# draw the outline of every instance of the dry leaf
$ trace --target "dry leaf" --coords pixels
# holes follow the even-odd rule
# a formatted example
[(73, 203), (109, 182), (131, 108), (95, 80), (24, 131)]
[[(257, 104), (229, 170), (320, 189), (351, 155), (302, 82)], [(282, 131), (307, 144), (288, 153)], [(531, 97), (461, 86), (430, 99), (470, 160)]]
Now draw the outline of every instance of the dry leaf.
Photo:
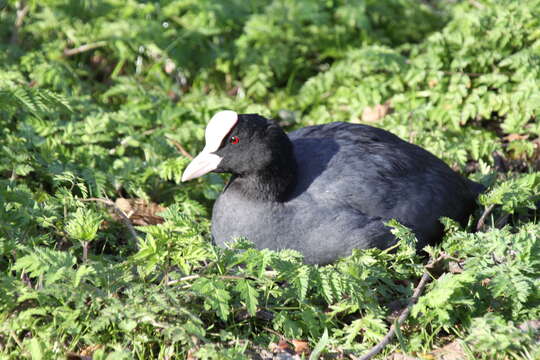
[(97, 350), (103, 347), (103, 345), (99, 344), (95, 345), (90, 345), (85, 348), (82, 350), (81, 351), (81, 355), (84, 356), (91, 356)]
[(92, 360), (92, 357), (90, 356), (86, 356), (79, 354), (71, 352), (67, 352), (69, 353), (66, 353), (66, 360)]
[(462, 347), (458, 341), (454, 341), (441, 348), (435, 350), (430, 353), (436, 360), (457, 360), (468, 359)]
[(459, 274), (463, 272), (463, 264), (462, 264), (458, 262), (452, 261), (450, 262), (449, 263), (449, 272), (453, 274)]
[(95, 351), (103, 347), (103, 345), (99, 344), (95, 345), (90, 345), (81, 350), (80, 353), (71, 352), (67, 352), (66, 355), (66, 359), (69, 360), (92, 360), (92, 356)]
[(272, 352), (275, 353), (279, 353), (290, 350), (289, 345), (289, 344), (285, 339), (281, 338), (277, 344), (275, 343), (271, 343), (268, 345), (268, 349)]
[(540, 330), (540, 320), (528, 320), (518, 326), (519, 329), (523, 331), (529, 331), (536, 332)]
[(279, 351), (284, 351), (289, 349), (289, 345), (287, 341), (284, 339), (280, 339), (276, 347)]
[[(154, 225), (163, 223), (164, 219), (156, 214), (165, 210), (165, 208), (155, 203), (149, 203), (142, 199), (133, 199), (119, 198), (115, 200), (115, 205), (122, 210), (134, 225)], [(116, 214), (112, 213), (113, 218), (120, 220)]]
[(509, 142), (520, 140), (525, 140), (529, 138), (529, 135), (522, 135), (514, 133), (513, 133), (503, 137), (503, 140), (505, 140)]
[(196, 356), (195, 358), (194, 353), (198, 350), (194, 349), (189, 349), (188, 352), (186, 359), (187, 360), (196, 360)]
[(296, 354), (307, 354), (310, 352), (309, 345), (307, 341), (293, 339), (292, 342), (292, 343), (294, 346), (294, 350)]
[(370, 123), (378, 121), (391, 112), (390, 102), (387, 102), (383, 104), (378, 104), (373, 107), (366, 107), (363, 111), (361, 118), (363, 122), (367, 122)]
[(418, 358), (413, 357), (400, 353), (394, 353), (387, 359), (390, 360), (418, 360)]

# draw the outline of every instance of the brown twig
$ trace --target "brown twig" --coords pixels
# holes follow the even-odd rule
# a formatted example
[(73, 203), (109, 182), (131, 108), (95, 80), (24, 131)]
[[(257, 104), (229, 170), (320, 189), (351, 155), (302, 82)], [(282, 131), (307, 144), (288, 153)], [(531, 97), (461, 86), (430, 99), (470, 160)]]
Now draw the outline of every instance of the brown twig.
[(280, 339), (287, 340), (287, 338), (282, 334), (274, 330), (267, 327), (263, 327), (263, 330), (267, 331), (279, 337)]
[(28, 13), (29, 7), (28, 5), (25, 5), (24, 1), (17, 2), (16, 20), (15, 21), (12, 34), (10, 41), (13, 46), (19, 42), (19, 31), (21, 27), (25, 17)]
[(193, 275), (191, 275), (183, 277), (179, 279), (168, 281), (167, 284), (169, 286), (174, 285), (181, 282), (193, 280), (200, 278), (201, 276), (197, 274)]
[(128, 216), (112, 201), (108, 199), (98, 198), (87, 198), (85, 199), (79, 199), (80, 201), (87, 202), (99, 202), (104, 204), (113, 208), (113, 210), (119, 215), (122, 220), (124, 224), (128, 229), (136, 246), (137, 240), (137, 234)]
[(64, 49), (64, 56), (68, 57), (71, 56), (84, 52), (88, 51), (101, 47), (105, 46), (107, 43), (106, 41), (99, 41), (97, 42), (83, 45), (76, 48), (70, 49)]
[(476, 231), (481, 231), (485, 224), (485, 221), (487, 217), (493, 210), (495, 206), (495, 204), (491, 204), (485, 209), (478, 222), (476, 227)]
[(391, 342), (394, 336), (396, 331), (396, 327), (400, 327), (405, 320), (408, 316), (413, 306), (417, 301), (424, 289), (428, 282), (431, 278), (429, 270), (426, 270), (422, 276), (417, 286), (414, 291), (412, 296), (407, 306), (402, 312), (396, 321), (391, 326), (389, 332), (385, 336), (378, 344), (373, 347), (365, 354), (360, 357), (354, 359), (358, 360), (368, 360), (376, 355), (387, 345)]
[(253, 278), (248, 276), (248, 277), (243, 276), (229, 275), (222, 275), (218, 278), (225, 280), (238, 280), (253, 279)]
[(190, 153), (186, 151), (184, 147), (180, 143), (166, 135), (166, 137), (181, 153), (184, 156), (191, 160), (194, 158)]
[(83, 262), (86, 263), (88, 259), (89, 242), (88, 241), (84, 241), (83, 243), (82, 241), (83, 247)]

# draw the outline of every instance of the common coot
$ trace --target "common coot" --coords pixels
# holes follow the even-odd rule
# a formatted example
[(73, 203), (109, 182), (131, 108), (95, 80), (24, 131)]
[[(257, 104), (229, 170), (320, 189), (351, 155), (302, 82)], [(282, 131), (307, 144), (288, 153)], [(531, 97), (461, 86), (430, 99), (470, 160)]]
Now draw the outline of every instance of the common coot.
[(255, 114), (240, 114), (227, 110), (213, 116), (206, 128), (204, 150), (196, 156), (183, 173), (182, 182), (212, 172), (231, 172), (232, 176), (214, 205), (212, 219), (212, 234), (215, 242), (221, 246), (239, 237), (245, 237), (254, 243), (257, 248), (280, 249), (295, 249), (303, 254), (306, 263), (327, 264), (350, 254), (353, 249), (377, 248), (386, 249), (397, 242), (384, 222), (394, 219), (413, 230), (418, 240), (418, 249), (441, 240), (443, 228), (438, 218), (445, 216), (464, 224), (475, 207), (475, 198), (484, 187), (461, 176), (431, 153), (384, 130), (366, 125), (338, 122), (302, 128), (287, 135), (277, 123)]

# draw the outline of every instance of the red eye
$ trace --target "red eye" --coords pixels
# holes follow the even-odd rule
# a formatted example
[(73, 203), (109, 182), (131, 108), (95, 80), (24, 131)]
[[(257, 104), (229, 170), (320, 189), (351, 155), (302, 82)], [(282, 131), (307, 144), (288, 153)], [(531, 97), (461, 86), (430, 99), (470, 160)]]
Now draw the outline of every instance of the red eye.
[(236, 136), (231, 136), (233, 137), (230, 137), (229, 141), (231, 144), (235, 144), (239, 143), (240, 139)]

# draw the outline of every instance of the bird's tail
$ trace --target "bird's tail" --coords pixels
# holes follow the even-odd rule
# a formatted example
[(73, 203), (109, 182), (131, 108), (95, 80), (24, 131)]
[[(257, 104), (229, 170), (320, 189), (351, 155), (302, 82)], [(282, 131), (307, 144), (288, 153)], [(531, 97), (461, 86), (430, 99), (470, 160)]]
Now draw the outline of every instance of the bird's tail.
[(486, 190), (486, 187), (483, 185), (474, 181), (467, 179), (467, 181), (469, 188), (471, 191), (475, 196), (476, 197)]

